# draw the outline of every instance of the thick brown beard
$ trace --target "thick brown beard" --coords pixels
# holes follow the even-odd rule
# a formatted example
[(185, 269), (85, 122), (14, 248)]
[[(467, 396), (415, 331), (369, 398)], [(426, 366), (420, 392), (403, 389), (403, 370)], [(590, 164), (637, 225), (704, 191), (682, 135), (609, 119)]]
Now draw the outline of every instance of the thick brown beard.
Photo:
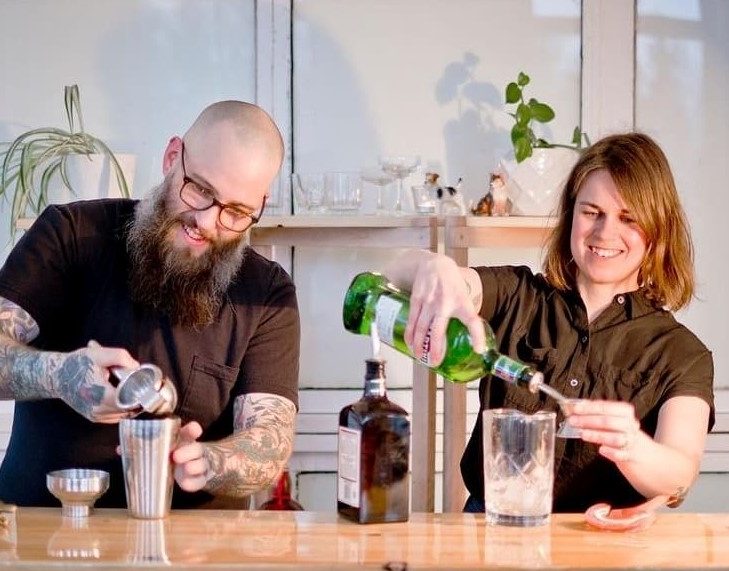
[(147, 198), (140, 202), (128, 230), (127, 243), (131, 261), (129, 281), (133, 301), (155, 309), (167, 315), (173, 322), (199, 329), (211, 324), (218, 315), (228, 288), (241, 266), (246, 252), (245, 235), (241, 234), (240, 238), (226, 242), (211, 242), (207, 251), (198, 257), (175, 247), (171, 239), (172, 232), (181, 222), (181, 218), (169, 214), (168, 201), (170, 186), (166, 178)]

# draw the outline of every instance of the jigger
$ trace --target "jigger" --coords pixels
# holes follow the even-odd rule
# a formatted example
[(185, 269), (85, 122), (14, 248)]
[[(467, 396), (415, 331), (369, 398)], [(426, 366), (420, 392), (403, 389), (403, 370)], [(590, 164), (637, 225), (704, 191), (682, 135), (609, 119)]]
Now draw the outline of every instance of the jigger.
[(153, 364), (145, 363), (136, 368), (113, 367), (111, 371), (120, 381), (116, 389), (116, 405), (123, 410), (133, 410), (141, 407), (144, 411), (161, 415), (172, 413), (177, 405), (177, 391), (170, 379), (164, 377), (160, 368)]

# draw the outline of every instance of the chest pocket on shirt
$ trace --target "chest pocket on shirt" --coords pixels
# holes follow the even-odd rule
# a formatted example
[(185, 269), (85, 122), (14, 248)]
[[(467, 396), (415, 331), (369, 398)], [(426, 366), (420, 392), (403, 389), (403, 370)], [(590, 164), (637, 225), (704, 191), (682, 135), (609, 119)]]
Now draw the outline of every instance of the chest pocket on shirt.
[(219, 417), (228, 404), (231, 392), (239, 373), (239, 369), (216, 363), (204, 357), (194, 355), (190, 372), (182, 395), (179, 413), (183, 420), (195, 420), (199, 422), (204, 430)]
[(556, 349), (550, 347), (542, 348), (532, 348), (525, 345), (523, 348), (520, 348), (518, 357), (521, 361), (534, 367), (537, 371), (544, 372), (553, 367), (556, 356)]
[[(517, 409), (530, 414), (549, 407), (545, 406), (544, 398), (539, 394), (532, 394), (527, 389), (508, 384), (499, 379), (495, 379), (490, 382), (500, 382), (505, 384), (504, 407)], [(548, 374), (552, 372), (556, 358), (556, 349), (551, 347), (532, 347), (523, 339), (517, 343), (517, 358), (524, 363), (530, 365), (536, 370)]]
[(638, 373), (632, 370), (616, 367), (608, 364), (588, 365), (588, 373), (590, 384), (588, 390), (589, 394), (579, 395), (585, 398), (626, 401), (633, 404), (638, 418), (643, 418), (649, 411), (653, 404), (654, 385), (649, 381), (652, 381), (648, 372)]
[(537, 332), (523, 331), (517, 335), (516, 343), (509, 348), (509, 355), (518, 359), (523, 362), (532, 366), (537, 370), (543, 373), (548, 374), (555, 365), (557, 358), (557, 349), (553, 347), (550, 339), (546, 339)]

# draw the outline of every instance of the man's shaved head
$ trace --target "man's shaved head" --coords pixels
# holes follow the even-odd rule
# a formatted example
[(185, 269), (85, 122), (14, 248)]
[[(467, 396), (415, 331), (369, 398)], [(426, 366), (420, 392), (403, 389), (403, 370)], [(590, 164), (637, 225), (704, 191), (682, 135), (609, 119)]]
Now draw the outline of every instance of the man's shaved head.
[[(262, 212), (265, 197), (281, 166), (285, 150), (281, 134), (269, 115), (256, 105), (237, 101), (220, 101), (205, 108), (182, 138), (175, 136), (169, 141), (163, 157), (164, 182), (138, 206), (127, 240), (133, 261), (130, 277), (134, 300), (165, 312), (175, 321), (198, 328), (203, 327), (214, 321), (223, 304), (228, 287), (240, 270), (246, 251), (245, 233), (232, 230), (220, 223), (220, 213), (229, 207), (253, 223), (255, 212)], [(213, 199), (207, 208), (196, 208), (190, 192)], [(188, 202), (183, 196), (184, 188), (188, 189)]]
[(215, 102), (203, 110), (184, 136), (185, 144), (191, 147), (197, 147), (200, 143), (207, 144), (224, 141), (235, 142), (245, 149), (257, 151), (277, 159), (278, 167), (283, 159), (284, 149), (283, 140), (279, 130), (269, 115), (262, 109), (254, 104), (232, 100)]

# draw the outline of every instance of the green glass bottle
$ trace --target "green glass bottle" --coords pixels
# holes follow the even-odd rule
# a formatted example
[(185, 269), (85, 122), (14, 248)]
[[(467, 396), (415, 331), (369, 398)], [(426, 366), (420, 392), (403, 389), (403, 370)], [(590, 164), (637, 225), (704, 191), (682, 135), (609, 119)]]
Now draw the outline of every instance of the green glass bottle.
[[(429, 366), (426, 362), (415, 358), (403, 339), (409, 312), (409, 293), (396, 287), (380, 274), (371, 271), (356, 275), (345, 295), (343, 314), (344, 327), (349, 331), (358, 334), (369, 335), (374, 322), (381, 340), (399, 351)], [(484, 321), (487, 350), (482, 355), (473, 350), (467, 327), (456, 318), (451, 318), (446, 331), (447, 346), (444, 358), (440, 365), (430, 368), (452, 382), (465, 383), (491, 374), (511, 383), (527, 388), (532, 392), (537, 392), (543, 383), (543, 375), (527, 365), (499, 353), (496, 347), (496, 339), (490, 326)]]

